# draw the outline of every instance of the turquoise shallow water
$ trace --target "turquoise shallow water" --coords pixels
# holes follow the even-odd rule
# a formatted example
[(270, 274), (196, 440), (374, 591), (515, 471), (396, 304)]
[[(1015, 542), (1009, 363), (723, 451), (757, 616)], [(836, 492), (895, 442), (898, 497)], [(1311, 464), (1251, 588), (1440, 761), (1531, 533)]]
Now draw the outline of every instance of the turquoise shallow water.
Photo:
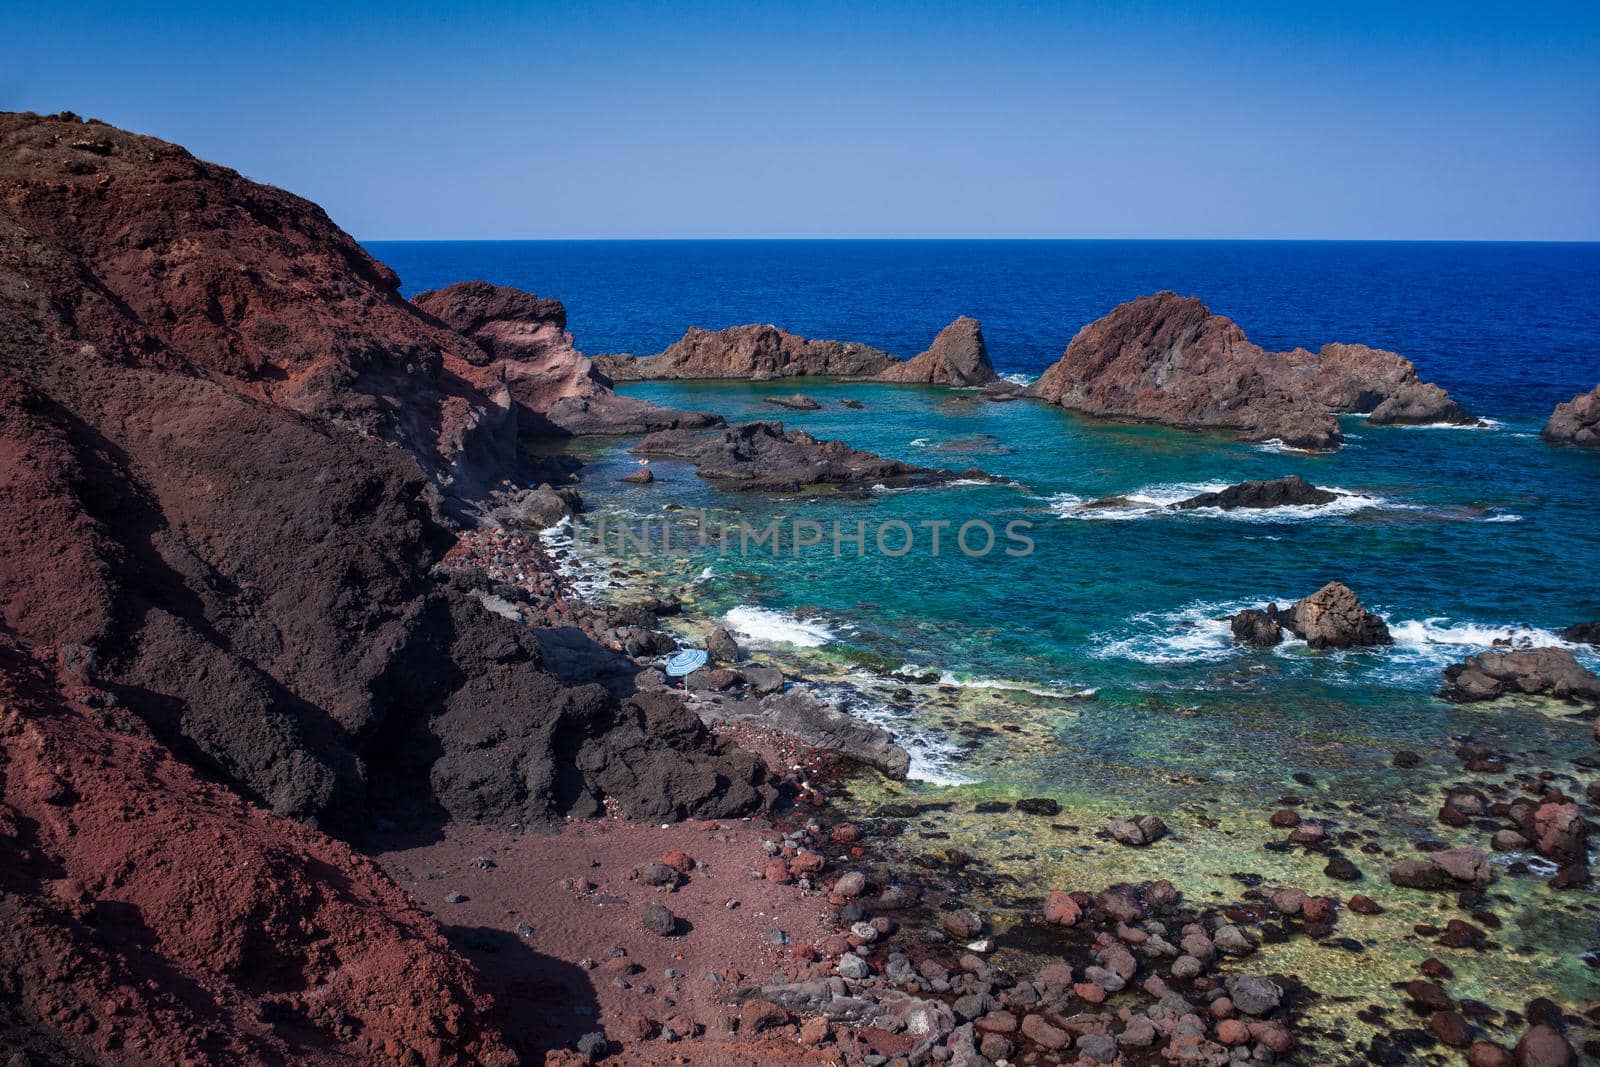
[[(959, 682), (1065, 694), (1094, 690), (1095, 697), (1024, 700), (1062, 711), (1056, 743), (1018, 752), (1004, 741), (903, 728), (935, 746), (924, 768), (934, 780), (1003, 774), (1071, 786), (1074, 780), (1148, 788), (1152, 765), (1281, 780), (1295, 769), (1369, 765), (1379, 756), (1483, 719), (1434, 699), (1443, 666), (1504, 636), (1550, 643), (1552, 630), (1600, 614), (1594, 575), (1600, 549), (1593, 494), (1600, 457), (1545, 446), (1532, 424), (1504, 423), (1487, 430), (1376, 428), (1349, 420), (1350, 445), (1334, 456), (1285, 453), (1209, 435), (1095, 422), (1027, 401), (1001, 405), (950, 390), (809, 382), (802, 387), (825, 406), (818, 413), (777, 412), (761, 398), (795, 390), (795, 384), (651, 383), (628, 388), (636, 396), (742, 419), (765, 417), (909, 462), (989, 472), (1013, 484), (780, 498), (721, 492), (697, 477), (689, 465), (656, 459), (651, 487), (617, 485), (636, 461), (615, 445), (590, 449), (592, 503), (665, 518), (669, 502), (761, 528), (773, 517), (818, 521), (826, 533), (822, 546), (722, 556), (711, 546), (673, 564), (689, 580), (703, 612), (733, 621), (750, 644), (853, 663), (874, 674), (945, 674)], [(1345, 581), (1395, 628), (1397, 647), (1372, 652), (1316, 653), (1292, 643), (1264, 654), (1231, 646), (1219, 617), (1240, 607), (1305, 595), (1331, 579)], [(1163, 512), (1158, 504), (1231, 482), (1293, 473), (1352, 494), (1335, 506), (1283, 515)], [(968, 557), (948, 545), (954, 529), (975, 518), (1003, 527), (1025, 521), (1032, 555)], [(914, 550), (898, 559), (877, 552), (871, 530), (894, 519), (920, 531)], [(847, 534), (867, 522), (867, 555), (847, 541), (836, 558), (830, 538), (835, 521)], [(936, 558), (923, 522), (950, 521)], [(1135, 498), (1129, 507), (1085, 506), (1117, 494)], [(847, 396), (868, 405), (857, 412), (837, 403)]]
[[(1547, 645), (1561, 626), (1600, 615), (1595, 577), (1600, 541), (1593, 502), (1600, 457), (1543, 445), (1535, 423), (1508, 420), (1487, 430), (1377, 428), (1350, 419), (1348, 447), (1333, 456), (1285, 453), (1205, 434), (1095, 422), (1027, 401), (1001, 405), (949, 390), (810, 381), (804, 383), (649, 383), (628, 388), (635, 395), (740, 419), (775, 416), (762, 397), (801, 389), (824, 405), (817, 413), (780, 412), (786, 424), (912, 462), (989, 472), (1011, 481), (915, 490), (770, 496), (722, 492), (686, 464), (654, 458), (652, 486), (617, 482), (638, 467), (625, 442), (585, 442), (585, 497), (598, 516), (670, 526), (681, 557), (581, 547), (607, 595), (630, 597), (640, 582), (685, 596), (691, 642), (712, 622), (729, 624), (753, 654), (815, 680), (840, 705), (888, 726), (914, 755), (913, 780), (902, 786), (867, 779), (852, 784), (844, 811), (872, 812), (884, 801), (932, 804), (913, 837), (966, 849), (1001, 874), (1001, 890), (976, 901), (1000, 914), (1028, 914), (1038, 893), (1166, 876), (1192, 898), (1231, 902), (1254, 881), (1346, 896), (1355, 890), (1380, 897), (1389, 911), (1341, 924), (1359, 948), (1328, 950), (1300, 941), (1267, 949), (1257, 964), (1295, 974), (1326, 996), (1307, 1015), (1326, 1049), (1370, 1036), (1348, 1005), (1394, 1004), (1393, 986), (1440, 949), (1415, 927), (1460, 917), (1452, 896), (1394, 889), (1384, 872), (1427, 840), (1483, 845), (1494, 826), (1448, 830), (1435, 817), (1449, 783), (1470, 780), (1508, 799), (1519, 786), (1514, 777), (1469, 775), (1452, 753), (1464, 737), (1511, 756), (1513, 776), (1548, 770), (1572, 794), (1593, 777), (1591, 716), (1543, 699), (1457, 707), (1435, 697), (1443, 666), (1503, 639)], [(1491, 908), (1502, 922), (1496, 952), (1451, 955), (1456, 993), (1511, 1008), (1538, 994), (1582, 1006), (1600, 989), (1600, 900), (1592, 889), (1558, 894), (1542, 885), (1553, 869), (1531, 857), (1502, 853)], [(695, 545), (697, 508), (715, 522), (840, 524), (943, 521), (1027, 522), (1035, 551), (1024, 557), (929, 554), (926, 536), (903, 558), (822, 545), (741, 555)], [(1221, 615), (1245, 606), (1300, 596), (1340, 579), (1387, 618), (1398, 643), (1389, 649), (1320, 653), (1291, 642), (1266, 653), (1230, 645)], [(1258, 515), (1162, 512), (1158, 504), (1223, 484), (1294, 473), (1351, 495), (1325, 508)], [(1267, 816), (1291, 796), (1365, 873), (1358, 885), (1332, 880), (1319, 854), (1276, 849)], [(1097, 832), (1112, 816), (1159, 812), (1173, 829), (1168, 842), (1142, 851), (1109, 843)], [(977, 801), (1048, 795), (1062, 802), (1060, 819), (977, 813)], [(1019, 973), (1046, 961), (1009, 948), (1001, 953)], [(1391, 767), (1398, 748), (1422, 754), (1418, 770)], [(1084, 506), (1113, 494), (1133, 498), (1132, 507)], [(1507, 865), (1519, 859), (1534, 867), (1518, 878)], [(1594, 649), (1576, 648), (1585, 663), (1600, 666)]]

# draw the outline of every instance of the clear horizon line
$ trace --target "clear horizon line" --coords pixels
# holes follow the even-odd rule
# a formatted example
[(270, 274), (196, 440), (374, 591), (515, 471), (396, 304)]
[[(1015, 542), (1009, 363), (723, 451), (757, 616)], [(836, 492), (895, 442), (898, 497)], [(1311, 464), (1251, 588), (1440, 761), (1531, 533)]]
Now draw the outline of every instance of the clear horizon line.
[(503, 243), (712, 242), (733, 243), (749, 241), (820, 242), (870, 241), (875, 242), (925, 242), (1156, 243), (1282, 243), (1337, 244), (1587, 245), (1600, 244), (1600, 238), (1428, 238), (1228, 237), (1178, 236), (1174, 237), (996, 236), (760, 235), (680, 235), (676, 236), (553, 236), (531, 237), (357, 237), (359, 243)]

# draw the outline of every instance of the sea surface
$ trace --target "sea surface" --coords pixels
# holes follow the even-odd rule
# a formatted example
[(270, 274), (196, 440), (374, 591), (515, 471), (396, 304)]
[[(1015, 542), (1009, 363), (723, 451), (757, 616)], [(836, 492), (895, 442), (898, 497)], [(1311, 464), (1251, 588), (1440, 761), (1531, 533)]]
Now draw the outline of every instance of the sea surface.
[[(642, 577), (683, 594), (701, 623), (724, 622), (757, 654), (815, 678), (846, 708), (889, 726), (914, 754), (913, 781), (877, 796), (946, 804), (936, 828), (1007, 869), (1019, 890), (1098, 887), (1117, 877), (1184, 876), (1195, 892), (1237, 893), (1238, 874), (1348, 894), (1303, 857), (1263, 849), (1274, 804), (1289, 792), (1340, 833), (1377, 896), (1393, 857), (1430, 838), (1483, 844), (1487, 833), (1449, 831), (1434, 820), (1446, 783), (1469, 778), (1451, 752), (1469, 736), (1580, 791), (1595, 752), (1588, 719), (1544, 700), (1455, 707), (1436, 698), (1444, 666), (1498, 642), (1552, 645), (1560, 628), (1600, 617), (1600, 453), (1552, 447), (1536, 436), (1552, 406), (1600, 382), (1600, 245), (1133, 242), (835, 242), (380, 243), (370, 249), (400, 272), (407, 293), (475, 277), (562, 298), (583, 351), (655, 353), (692, 327), (768, 321), (804, 335), (864, 341), (909, 358), (959, 313), (980, 318), (998, 371), (1026, 381), (1052, 364), (1079, 327), (1136, 295), (1167, 289), (1199, 297), (1268, 348), (1358, 341), (1401, 352), (1485, 422), (1481, 428), (1379, 428), (1350, 417), (1342, 451), (1314, 456), (1203, 433), (1093, 421), (1030, 402), (997, 404), (965, 391), (816, 381), (771, 383), (662, 382), (625, 387), (629, 394), (739, 420), (765, 418), (915, 464), (982, 471), (1003, 480), (918, 490), (759, 496), (718, 491), (686, 465), (657, 459), (650, 487), (617, 482), (637, 466), (626, 441), (581, 441), (586, 496), (594, 513), (675, 530), (686, 555), (642, 557), (576, 539), (599, 595), (622, 595)], [(1534, 877), (1505, 878), (1509, 952), (1464, 973), (1462, 989), (1592, 992), (1599, 935), (1592, 892), (1555, 896)], [(1266, 652), (1232, 646), (1224, 616), (1243, 607), (1292, 601), (1338, 579), (1390, 622), (1393, 648), (1319, 653), (1293, 641)], [(1235, 482), (1292, 474), (1342, 493), (1336, 504), (1263, 513), (1170, 512), (1161, 505)], [(1149, 811), (1165, 816), (1183, 852), (1109, 847), (1093, 832), (1106, 815)], [(692, 542), (699, 510), (712, 522), (787, 529), (777, 549), (742, 554)], [(1324, 988), (1377, 998), (1402, 969), (1291, 961)], [(972, 814), (973, 800), (1044, 795), (1060, 799), (1067, 813), (1059, 825)], [(1390, 930), (1392, 963), (1432, 951), (1408, 929), (1436, 903), (1415, 893)], [(953, 530), (974, 519), (994, 525), (1003, 543), (978, 559), (951, 548)], [(903, 557), (877, 552), (874, 531), (896, 519), (922, 535)], [(823, 404), (817, 412), (781, 411), (762, 400), (800, 390)], [(1029, 555), (1006, 555), (1003, 529), (1015, 521), (1033, 542)], [(795, 546), (794, 520), (818, 523), (823, 544)], [(867, 550), (832, 545), (834, 523), (847, 535), (866, 526)], [(1400, 748), (1423, 754), (1418, 772), (1390, 767)], [(943, 552), (931, 553), (926, 523), (945, 523)], [(1572, 650), (1599, 668), (1594, 648)]]

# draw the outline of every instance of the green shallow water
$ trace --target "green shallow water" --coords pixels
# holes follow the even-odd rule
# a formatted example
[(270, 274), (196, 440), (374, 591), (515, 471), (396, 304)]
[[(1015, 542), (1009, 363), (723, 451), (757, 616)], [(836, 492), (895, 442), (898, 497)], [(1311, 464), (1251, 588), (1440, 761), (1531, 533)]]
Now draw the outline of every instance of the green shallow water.
[[(1324, 994), (1359, 998), (1315, 1009), (1359, 1036), (1351, 1012), (1368, 1002), (1399, 1006), (1389, 983), (1414, 977), (1417, 959), (1445, 954), (1460, 976), (1451, 991), (1507, 1008), (1546, 994), (1575, 1009), (1597, 996), (1596, 972), (1583, 957), (1600, 951), (1600, 898), (1590, 891), (1554, 893), (1536, 877), (1502, 876), (1494, 888), (1500, 952), (1441, 950), (1410, 930), (1458, 914), (1450, 897), (1393, 890), (1383, 873), (1424, 838), (1486, 845), (1489, 829), (1448, 830), (1434, 819), (1448, 781), (1517, 786), (1512, 776), (1467, 775), (1450, 753), (1464, 736), (1512, 755), (1511, 772), (1549, 771), (1576, 793), (1595, 772), (1573, 762), (1596, 754), (1588, 720), (1543, 700), (1456, 708), (1434, 697), (1442, 667), (1503, 637), (1548, 644), (1559, 627), (1600, 616), (1600, 528), (1594, 508), (1600, 456), (1545, 447), (1530, 424), (1482, 430), (1383, 429), (1348, 420), (1349, 445), (1336, 455), (1309, 456), (1160, 428), (1097, 423), (1029, 402), (998, 404), (949, 390), (808, 381), (801, 383), (651, 383), (628, 388), (631, 395), (742, 420), (767, 417), (914, 464), (981, 469), (1012, 483), (863, 494), (732, 495), (707, 484), (687, 464), (654, 459), (655, 484), (636, 488), (616, 481), (638, 467), (623, 442), (583, 443), (585, 497), (595, 515), (669, 523), (685, 555), (669, 557), (579, 546), (615, 582), (600, 595), (623, 596), (640, 581), (679, 592), (689, 604), (689, 634), (726, 619), (755, 653), (815, 679), (846, 708), (889, 726), (916, 757), (910, 783), (854, 782), (847, 803), (866, 813), (886, 801), (949, 804), (922, 817), (935, 843), (959, 846), (995, 867), (1014, 901), (1055, 888), (1096, 889), (1115, 881), (1168, 876), (1192, 899), (1237, 900), (1240, 872), (1313, 891), (1367, 892), (1391, 907), (1384, 917), (1344, 916), (1338, 931), (1367, 943), (1365, 955), (1308, 947), (1303, 938), (1262, 950), (1261, 965), (1295, 972)], [(903, 558), (824, 545), (742, 555), (693, 546), (695, 508), (719, 522), (857, 524), (989, 521), (1030, 523), (1031, 556), (929, 554), (926, 536)], [(1375, 652), (1319, 653), (1291, 644), (1266, 653), (1230, 647), (1220, 616), (1242, 607), (1300, 596), (1340, 579), (1389, 620), (1398, 644)], [(1353, 494), (1335, 509), (1251, 517), (1162, 513), (1157, 504), (1229, 483), (1294, 473)], [(1356, 886), (1327, 879), (1320, 856), (1265, 851), (1270, 813), (1288, 793), (1303, 798), (1302, 814), (1362, 835), (1344, 850), (1367, 874)], [(1094, 836), (1110, 816), (1158, 812), (1173, 835), (1150, 849), (1132, 851)], [(1065, 809), (1056, 819), (973, 813), (978, 799), (1054, 796)], [(820, 412), (778, 411), (761, 398), (802, 391), (824, 404)], [(1400, 747), (1422, 753), (1423, 768), (1399, 772), (1389, 764)], [(1143, 505), (1084, 510), (1084, 502), (1130, 493)]]

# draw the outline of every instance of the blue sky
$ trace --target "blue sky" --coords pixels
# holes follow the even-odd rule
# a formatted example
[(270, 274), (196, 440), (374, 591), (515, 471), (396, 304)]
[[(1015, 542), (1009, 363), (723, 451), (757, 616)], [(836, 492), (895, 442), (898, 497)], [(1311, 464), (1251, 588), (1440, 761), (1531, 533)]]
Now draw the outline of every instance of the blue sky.
[(79, 112), (182, 143), (198, 154), (314, 199), (361, 239), (814, 236), (1151, 237), (1600, 240), (1600, 4), (913, 4), (890, 1), (868, 5), (406, 4), (340, 7), (94, 3), (13, 5), (0, 38), (0, 108)]

